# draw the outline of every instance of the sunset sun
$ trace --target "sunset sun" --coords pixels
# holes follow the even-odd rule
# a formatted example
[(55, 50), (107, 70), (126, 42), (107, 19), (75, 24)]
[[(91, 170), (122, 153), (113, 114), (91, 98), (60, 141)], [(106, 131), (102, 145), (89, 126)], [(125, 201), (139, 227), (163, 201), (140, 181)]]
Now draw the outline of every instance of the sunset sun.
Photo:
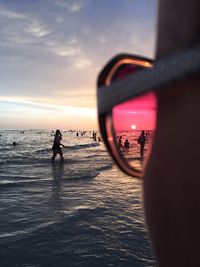
[(136, 125), (134, 124), (132, 124), (131, 127), (132, 130), (135, 130), (136, 129)]

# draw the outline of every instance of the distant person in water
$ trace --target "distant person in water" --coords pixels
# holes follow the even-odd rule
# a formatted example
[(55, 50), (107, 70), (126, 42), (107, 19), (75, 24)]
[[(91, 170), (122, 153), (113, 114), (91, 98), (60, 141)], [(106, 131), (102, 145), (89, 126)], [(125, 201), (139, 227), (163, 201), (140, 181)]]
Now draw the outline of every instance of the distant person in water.
[(120, 136), (118, 141), (119, 149), (121, 150), (122, 149), (123, 151), (124, 148), (122, 140), (122, 136)]
[(53, 152), (52, 160), (53, 162), (57, 154), (59, 154), (62, 161), (64, 161), (63, 154), (61, 147), (61, 146), (64, 147), (64, 146), (62, 143), (61, 145), (62, 135), (59, 129), (57, 129), (55, 134), (54, 141), (52, 148)]
[(127, 150), (130, 146), (130, 144), (127, 138), (124, 143), (124, 146)]
[(142, 159), (144, 155), (144, 148), (146, 141), (145, 133), (146, 132), (142, 131), (138, 139), (138, 143), (140, 146), (140, 155)]
[(17, 144), (14, 140), (13, 145), (14, 146), (18, 145)]
[(97, 132), (93, 131), (93, 140), (96, 141), (97, 141)]

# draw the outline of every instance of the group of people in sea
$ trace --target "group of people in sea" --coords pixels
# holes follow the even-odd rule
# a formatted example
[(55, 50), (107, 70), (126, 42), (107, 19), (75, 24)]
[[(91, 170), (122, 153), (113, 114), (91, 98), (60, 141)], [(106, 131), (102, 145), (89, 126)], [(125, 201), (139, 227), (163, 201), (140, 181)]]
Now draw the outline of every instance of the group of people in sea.
[[(148, 130), (145, 134), (145, 132), (146, 131), (142, 130), (140, 135), (139, 136), (137, 140), (137, 142), (140, 146), (140, 155), (142, 159), (144, 156), (144, 149), (149, 132)], [(119, 136), (118, 143), (119, 149), (124, 151), (125, 150), (130, 148), (130, 143), (127, 138), (123, 143), (122, 138), (122, 136)]]
[[(54, 132), (52, 129), (51, 136), (55, 136), (54, 137), (52, 148), (53, 154), (51, 159), (53, 163), (58, 153), (62, 162), (63, 160), (64, 162), (63, 152), (61, 148), (62, 147), (66, 147), (61, 143), (62, 139), (62, 134), (60, 130), (58, 128), (54, 134)], [(94, 141), (96, 141), (100, 142), (101, 140), (102, 139), (98, 136), (97, 135), (97, 131), (94, 131), (90, 133), (92, 133), (92, 137)], [(77, 137), (81, 136), (82, 137), (87, 133), (86, 131), (82, 131), (78, 132), (77, 130), (76, 135)], [(15, 141), (13, 141), (12, 145), (15, 147), (17, 144), (17, 142)], [(20, 134), (24, 134), (24, 131), (20, 131)], [(66, 134), (66, 131), (65, 132)]]
[(82, 137), (86, 134), (86, 131), (84, 131), (78, 132), (77, 130), (76, 135), (78, 138), (80, 134), (81, 138)]
[(97, 134), (97, 131), (93, 131), (92, 133), (92, 137), (95, 142), (97, 141), (100, 142), (101, 140), (100, 136), (97, 136), (98, 132)]
[[(98, 136), (98, 132), (96, 131), (92, 131), (92, 138), (96, 143), (96, 141), (100, 142), (101, 140), (102, 139)], [(86, 136), (84, 135), (88, 132), (86, 131), (77, 131), (76, 134), (77, 137), (82, 136), (80, 137)]]
[[(61, 143), (62, 139), (62, 135), (59, 129), (57, 129), (54, 136), (53, 147), (52, 145), (53, 155), (51, 159), (53, 163), (57, 154), (61, 155), (60, 156), (61, 161), (64, 161), (63, 153), (61, 147), (66, 147)], [(149, 131), (145, 132), (143, 129), (137, 140), (137, 142), (140, 146), (140, 155), (142, 159), (144, 156), (144, 149)], [(118, 143), (119, 149), (124, 151), (125, 150), (130, 148), (130, 143), (127, 138), (123, 143), (122, 139), (122, 136), (119, 136)], [(94, 141), (97, 141), (97, 132), (95, 131), (92, 132), (92, 137)], [(85, 135), (86, 132), (81, 132), (81, 136)], [(79, 134), (77, 131), (76, 134), (77, 138), (79, 135)], [(98, 141), (101, 141), (100, 137), (98, 137)]]

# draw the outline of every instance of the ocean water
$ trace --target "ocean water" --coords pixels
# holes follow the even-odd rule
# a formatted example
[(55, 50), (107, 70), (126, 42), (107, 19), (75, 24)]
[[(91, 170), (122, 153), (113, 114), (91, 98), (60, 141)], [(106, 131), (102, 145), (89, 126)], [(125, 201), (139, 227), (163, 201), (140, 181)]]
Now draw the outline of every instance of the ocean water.
[[(141, 130), (135, 130), (131, 131), (119, 131), (115, 133), (116, 140), (116, 144), (120, 143), (119, 142), (119, 138), (121, 135), (123, 144), (124, 144), (125, 140), (128, 140), (130, 144), (129, 148), (127, 149), (120, 149), (121, 156), (124, 157), (133, 168), (138, 170), (142, 170), (144, 166), (142, 163), (140, 153), (140, 146), (138, 143), (138, 139), (141, 133)], [(145, 129), (145, 145), (143, 153), (144, 153), (144, 159), (148, 157), (149, 153), (150, 152), (154, 134), (154, 131), (146, 131)]]
[[(62, 164), (57, 156), (55, 164), (51, 164), (53, 134), (49, 131), (35, 130), (27, 130), (22, 133), (18, 130), (0, 130), (0, 137), (0, 263), (0, 267), (38, 267), (47, 266), (51, 267), (80, 266), (92, 267), (121, 266), (155, 266), (154, 259), (144, 221), (142, 205), (142, 196), (141, 183), (123, 174), (115, 167), (102, 142), (96, 142), (91, 138), (92, 134), (88, 132), (83, 136), (77, 137), (75, 132), (69, 131), (63, 131), (63, 139), (62, 143), (67, 147), (63, 149), (65, 160)], [(14, 140), (18, 145), (13, 146)]]

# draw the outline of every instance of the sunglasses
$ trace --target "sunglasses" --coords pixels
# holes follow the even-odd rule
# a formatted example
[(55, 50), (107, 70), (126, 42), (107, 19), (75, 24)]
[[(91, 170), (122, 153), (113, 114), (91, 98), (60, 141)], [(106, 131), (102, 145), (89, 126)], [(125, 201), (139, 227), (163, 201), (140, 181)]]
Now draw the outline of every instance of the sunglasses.
[(136, 178), (142, 178), (146, 163), (150, 154), (156, 129), (157, 105), (157, 92), (175, 83), (199, 72), (200, 68), (200, 45), (188, 50), (161, 60), (155, 63), (150, 59), (143, 57), (136, 56), (128, 54), (120, 54), (109, 61), (100, 73), (97, 82), (97, 92), (98, 114), (99, 126), (102, 138), (110, 154), (116, 163), (123, 172)]

